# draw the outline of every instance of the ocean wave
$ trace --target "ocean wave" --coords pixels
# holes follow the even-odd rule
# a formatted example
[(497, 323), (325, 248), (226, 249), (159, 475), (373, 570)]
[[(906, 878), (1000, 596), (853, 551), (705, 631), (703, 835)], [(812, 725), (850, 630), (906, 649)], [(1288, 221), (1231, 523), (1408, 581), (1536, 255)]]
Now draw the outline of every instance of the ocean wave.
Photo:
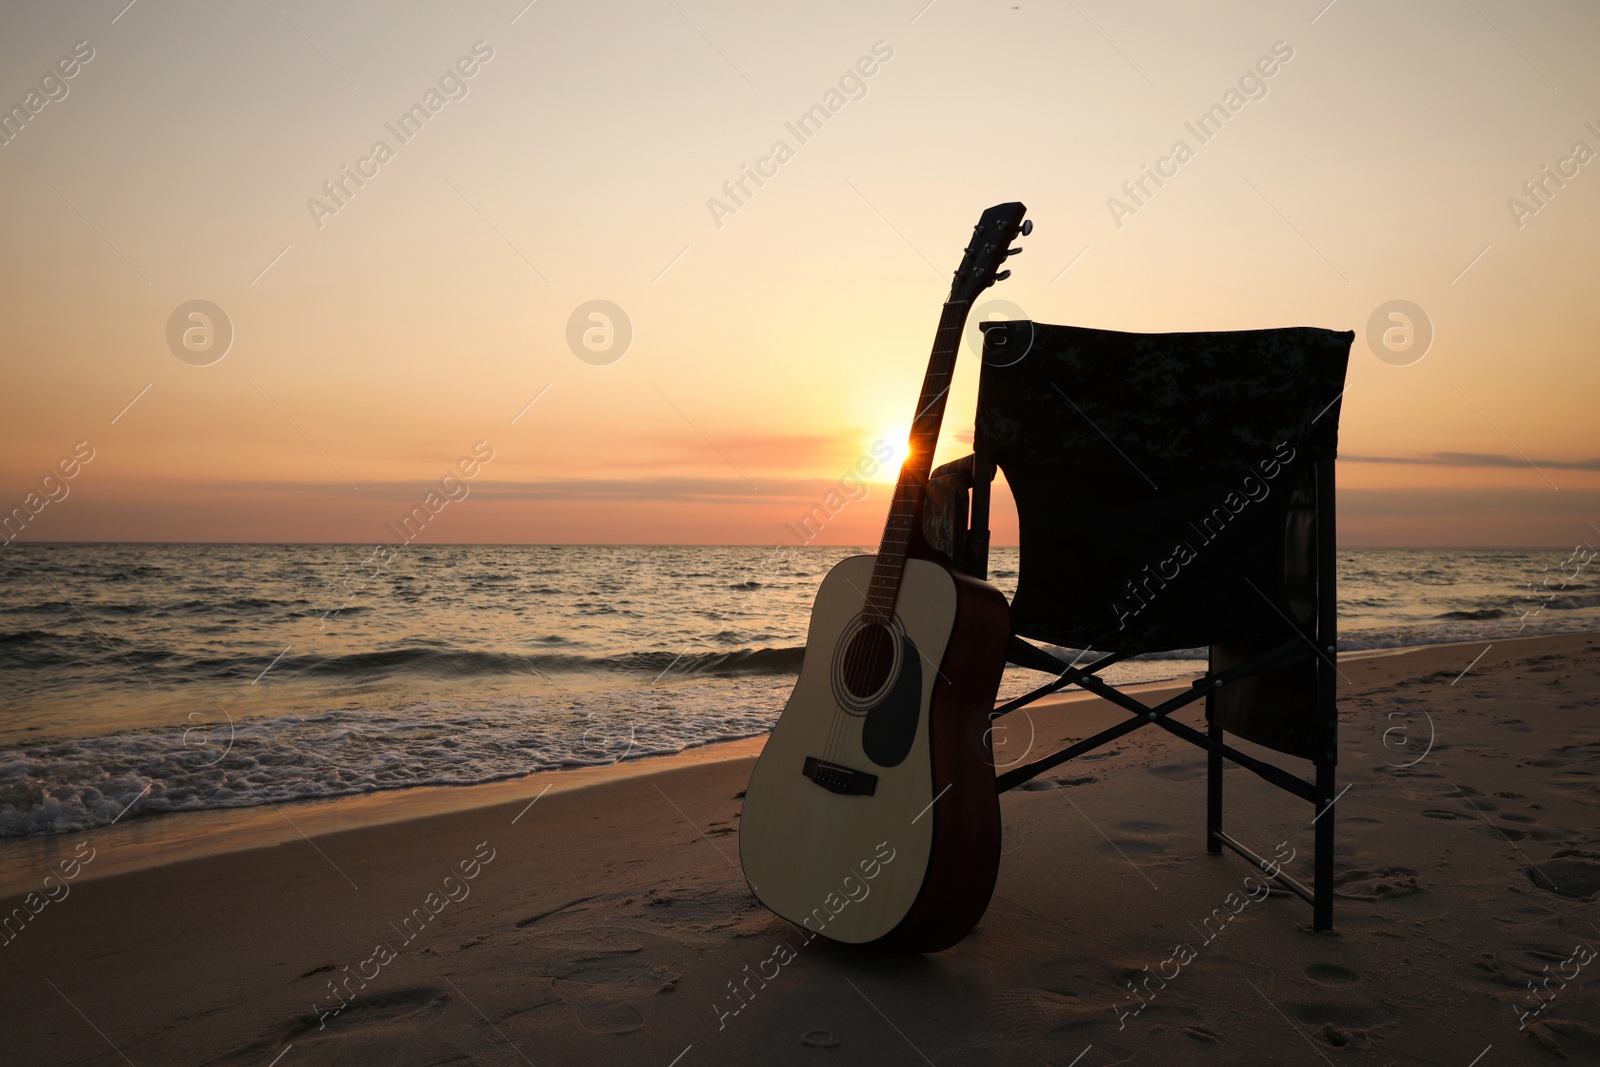
[[(638, 720), (639, 740), (627, 758), (758, 732), (775, 716), (803, 659), (810, 593), (848, 548), (798, 548), (775, 566), (769, 546), (729, 548), (418, 546), (368, 577), (359, 545), (61, 545), (18, 543), (0, 558), (0, 678), (8, 699), (0, 717), (10, 739), (83, 736), (76, 749), (0, 748), (0, 833), (50, 832), (107, 823), (151, 786), (123, 821), (154, 811), (255, 803), (429, 784), (461, 784), (614, 757), (589, 726), (573, 726), (575, 699), (591, 700), (597, 720), (615, 732)], [(1488, 641), (1600, 628), (1600, 567), (1568, 583), (1550, 552), (1349, 550), (1339, 552), (1340, 649), (1348, 651), (1474, 641), (1462, 664)], [(275, 709), (283, 725), (241, 723), (235, 747), (215, 769), (196, 765), (216, 755), (185, 744), (182, 731), (105, 734), (129, 721), (127, 707), (149, 695), (158, 717), (174, 706), (233, 706), (235, 692), (259, 679), (263, 688), (285, 683), (282, 699), (246, 705)], [(1132, 659), (1105, 668), (1106, 679), (1121, 685), (1191, 675), (1204, 669), (1205, 649), (1180, 649)], [(1013, 585), (1021, 563), (1015, 547), (991, 551), (992, 573), (1003, 589)], [(1004, 684), (1019, 691), (1039, 685), (1040, 674), (1012, 668)], [(1094, 663), (1099, 653), (1056, 649), (1067, 662)], [(465, 703), (412, 706), (419, 692)], [(522, 703), (484, 709), (496, 696)], [(48, 721), (50, 734), (23, 732)]]
[(1546, 636), (1594, 630), (1593, 626), (1569, 626), (1549, 623), (1548, 619), (1529, 619), (1526, 626), (1520, 625), (1514, 617), (1501, 622), (1490, 621), (1486, 624), (1474, 625), (1472, 620), (1460, 620), (1454, 625), (1438, 624), (1399, 628), (1346, 631), (1337, 640), (1337, 650), (1343, 652), (1396, 649), (1521, 637)]
[(806, 649), (802, 647), (747, 649), (726, 652), (683, 655), (656, 652), (636, 653), (624, 658), (629, 669), (654, 671), (672, 668), (673, 672), (688, 675), (702, 674), (724, 676), (747, 674), (767, 674), (798, 675)]
[[(276, 678), (315, 680), (371, 681), (410, 676), (453, 680), (535, 674), (608, 674), (731, 677), (746, 675), (796, 675), (803, 661), (804, 647), (743, 648), (695, 652), (661, 649), (597, 656), (557, 650), (572, 646), (573, 639), (553, 634), (527, 639), (528, 652), (501, 652), (453, 647), (447, 642), (418, 639), (402, 647), (343, 654), (290, 653), (275, 662), (276, 652), (241, 655), (185, 655), (160, 647), (97, 646), (90, 652), (109, 668), (161, 668), (156, 682), (174, 684), (255, 679), (271, 664)], [(19, 658), (0, 665), (0, 676), (84, 661), (83, 637), (38, 630), (0, 632), (0, 648), (12, 648)], [(216, 637), (232, 632), (225, 627), (202, 628)]]
[[(602, 673), (617, 672), (658, 674), (668, 671), (675, 676), (798, 675), (805, 651), (803, 647), (766, 648), (694, 653), (663, 650), (638, 651), (615, 656), (588, 656), (550, 652), (506, 653), (451, 648), (441, 643), (435, 647), (419, 644), (379, 651), (330, 656), (310, 655), (284, 658), (273, 671), (283, 677), (366, 679), (386, 678), (411, 673), (451, 679), (549, 672), (572, 673)], [(255, 676), (272, 660), (268, 655), (196, 661), (196, 669), (208, 676)], [(569, 643), (566, 638), (552, 634), (535, 640), (545, 647)]]
[(25, 645), (50, 640), (59, 640), (63, 635), (47, 631), (37, 630), (28, 630), (24, 631), (16, 631), (0, 632), (0, 646)]
[[(695, 746), (759, 735), (770, 729), (781, 705), (777, 692), (735, 693), (723, 685), (692, 694), (674, 693), (670, 713), (641, 716), (638, 695), (616, 694), (609, 698), (549, 700), (541, 706), (512, 702), (427, 702), (377, 712), (365, 708), (141, 730), (0, 749), (0, 838), (74, 832), (169, 812), (248, 807), (423, 786), (480, 784), (551, 770), (603, 765), (678, 752)], [(652, 690), (645, 705), (662, 699)]]
[(1569, 595), (1561, 594), (1544, 604), (1545, 609), (1566, 611), (1589, 609), (1600, 606), (1600, 594), (1590, 593), (1589, 594)]
[(1198, 660), (1204, 661), (1208, 658), (1209, 649), (1205, 647), (1182, 649), (1146, 653), (1130, 658), (1136, 661)]

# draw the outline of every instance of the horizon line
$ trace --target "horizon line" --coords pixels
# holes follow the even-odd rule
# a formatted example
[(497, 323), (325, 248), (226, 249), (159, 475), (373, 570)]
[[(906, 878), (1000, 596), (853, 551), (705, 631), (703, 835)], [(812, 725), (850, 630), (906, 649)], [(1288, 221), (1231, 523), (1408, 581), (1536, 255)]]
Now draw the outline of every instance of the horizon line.
[[(764, 542), (610, 542), (590, 541), (568, 542), (501, 541), (439, 542), (382, 542), (367, 540), (330, 541), (138, 540), (88, 540), (70, 539), (26, 540), (18, 539), (0, 544), (0, 549), (14, 545), (46, 546), (51, 545), (83, 546), (88, 545), (219, 545), (254, 546), (273, 545), (296, 546), (359, 546), (383, 544), (405, 547), (455, 548), (460, 547), (637, 547), (774, 548), (805, 549), (871, 547), (864, 542), (789, 545)], [(1562, 547), (1566, 544), (1362, 544), (1335, 545), (1336, 550), (1355, 549), (1400, 550), (1539, 550)], [(991, 543), (991, 548), (1020, 548), (1016, 543)]]

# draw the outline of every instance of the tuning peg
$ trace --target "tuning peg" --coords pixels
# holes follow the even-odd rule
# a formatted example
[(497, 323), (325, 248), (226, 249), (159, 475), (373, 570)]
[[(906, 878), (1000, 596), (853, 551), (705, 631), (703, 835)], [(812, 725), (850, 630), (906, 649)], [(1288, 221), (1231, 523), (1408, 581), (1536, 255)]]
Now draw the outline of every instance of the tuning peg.
[(1033, 223), (1030, 218), (1022, 223), (1020, 231), (1023, 236), (1027, 236), (1032, 233)]
[(1024, 250), (1020, 247), (1008, 248), (1004, 256), (1008, 257), (1023, 253), (1021, 252)]
[(1011, 270), (1004, 270), (996, 274), (994, 280), (998, 282), (1007, 279), (1011, 274)]

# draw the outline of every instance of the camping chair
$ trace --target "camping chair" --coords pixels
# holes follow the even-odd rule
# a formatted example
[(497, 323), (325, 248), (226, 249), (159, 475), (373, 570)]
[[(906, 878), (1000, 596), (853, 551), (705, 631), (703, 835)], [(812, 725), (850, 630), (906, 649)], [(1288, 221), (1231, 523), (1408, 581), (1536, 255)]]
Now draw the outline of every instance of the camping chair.
[[(995, 708), (994, 719), (1074, 684), (1126, 710), (1130, 718), (1064, 749), (996, 776), (1002, 792), (1142, 726), (1156, 725), (1208, 752), (1206, 851), (1233, 850), (1312, 905), (1314, 930), (1331, 929), (1337, 712), (1334, 465), (1339, 411), (1352, 333), (1309, 328), (1145, 335), (1013, 321), (986, 324), (972, 455), (934, 471), (924, 511), (923, 537), (957, 568), (987, 579), (990, 487), (996, 468), (1004, 472), (1016, 502), (1021, 547), (1008, 660), (1055, 677), (1043, 686)], [(1312, 889), (1223, 831), (1223, 764), (1226, 758), (1315, 807)], [(1184, 693), (1151, 707), (1123, 693), (1097, 676), (1109, 665), (1143, 653), (1209, 646), (1208, 671)], [(1229, 745), (1228, 734), (1312, 763), (1311, 782)], [(1204, 732), (1170, 718), (1173, 712), (1203, 698), (1207, 725)], [(1058, 654), (1060, 649), (1092, 650), (1104, 657), (1078, 667)]]

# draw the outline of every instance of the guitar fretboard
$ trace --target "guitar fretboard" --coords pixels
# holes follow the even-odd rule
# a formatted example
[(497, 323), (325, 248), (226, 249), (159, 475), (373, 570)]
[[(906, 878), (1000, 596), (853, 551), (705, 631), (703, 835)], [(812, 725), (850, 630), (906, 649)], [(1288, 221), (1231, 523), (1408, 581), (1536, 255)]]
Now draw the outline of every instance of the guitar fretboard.
[(932, 467), (932, 459), (941, 426), (961, 336), (971, 304), (970, 300), (950, 300), (943, 308), (909, 439), (909, 452), (899, 474), (862, 615), (871, 622), (888, 623), (894, 612), (913, 528)]

